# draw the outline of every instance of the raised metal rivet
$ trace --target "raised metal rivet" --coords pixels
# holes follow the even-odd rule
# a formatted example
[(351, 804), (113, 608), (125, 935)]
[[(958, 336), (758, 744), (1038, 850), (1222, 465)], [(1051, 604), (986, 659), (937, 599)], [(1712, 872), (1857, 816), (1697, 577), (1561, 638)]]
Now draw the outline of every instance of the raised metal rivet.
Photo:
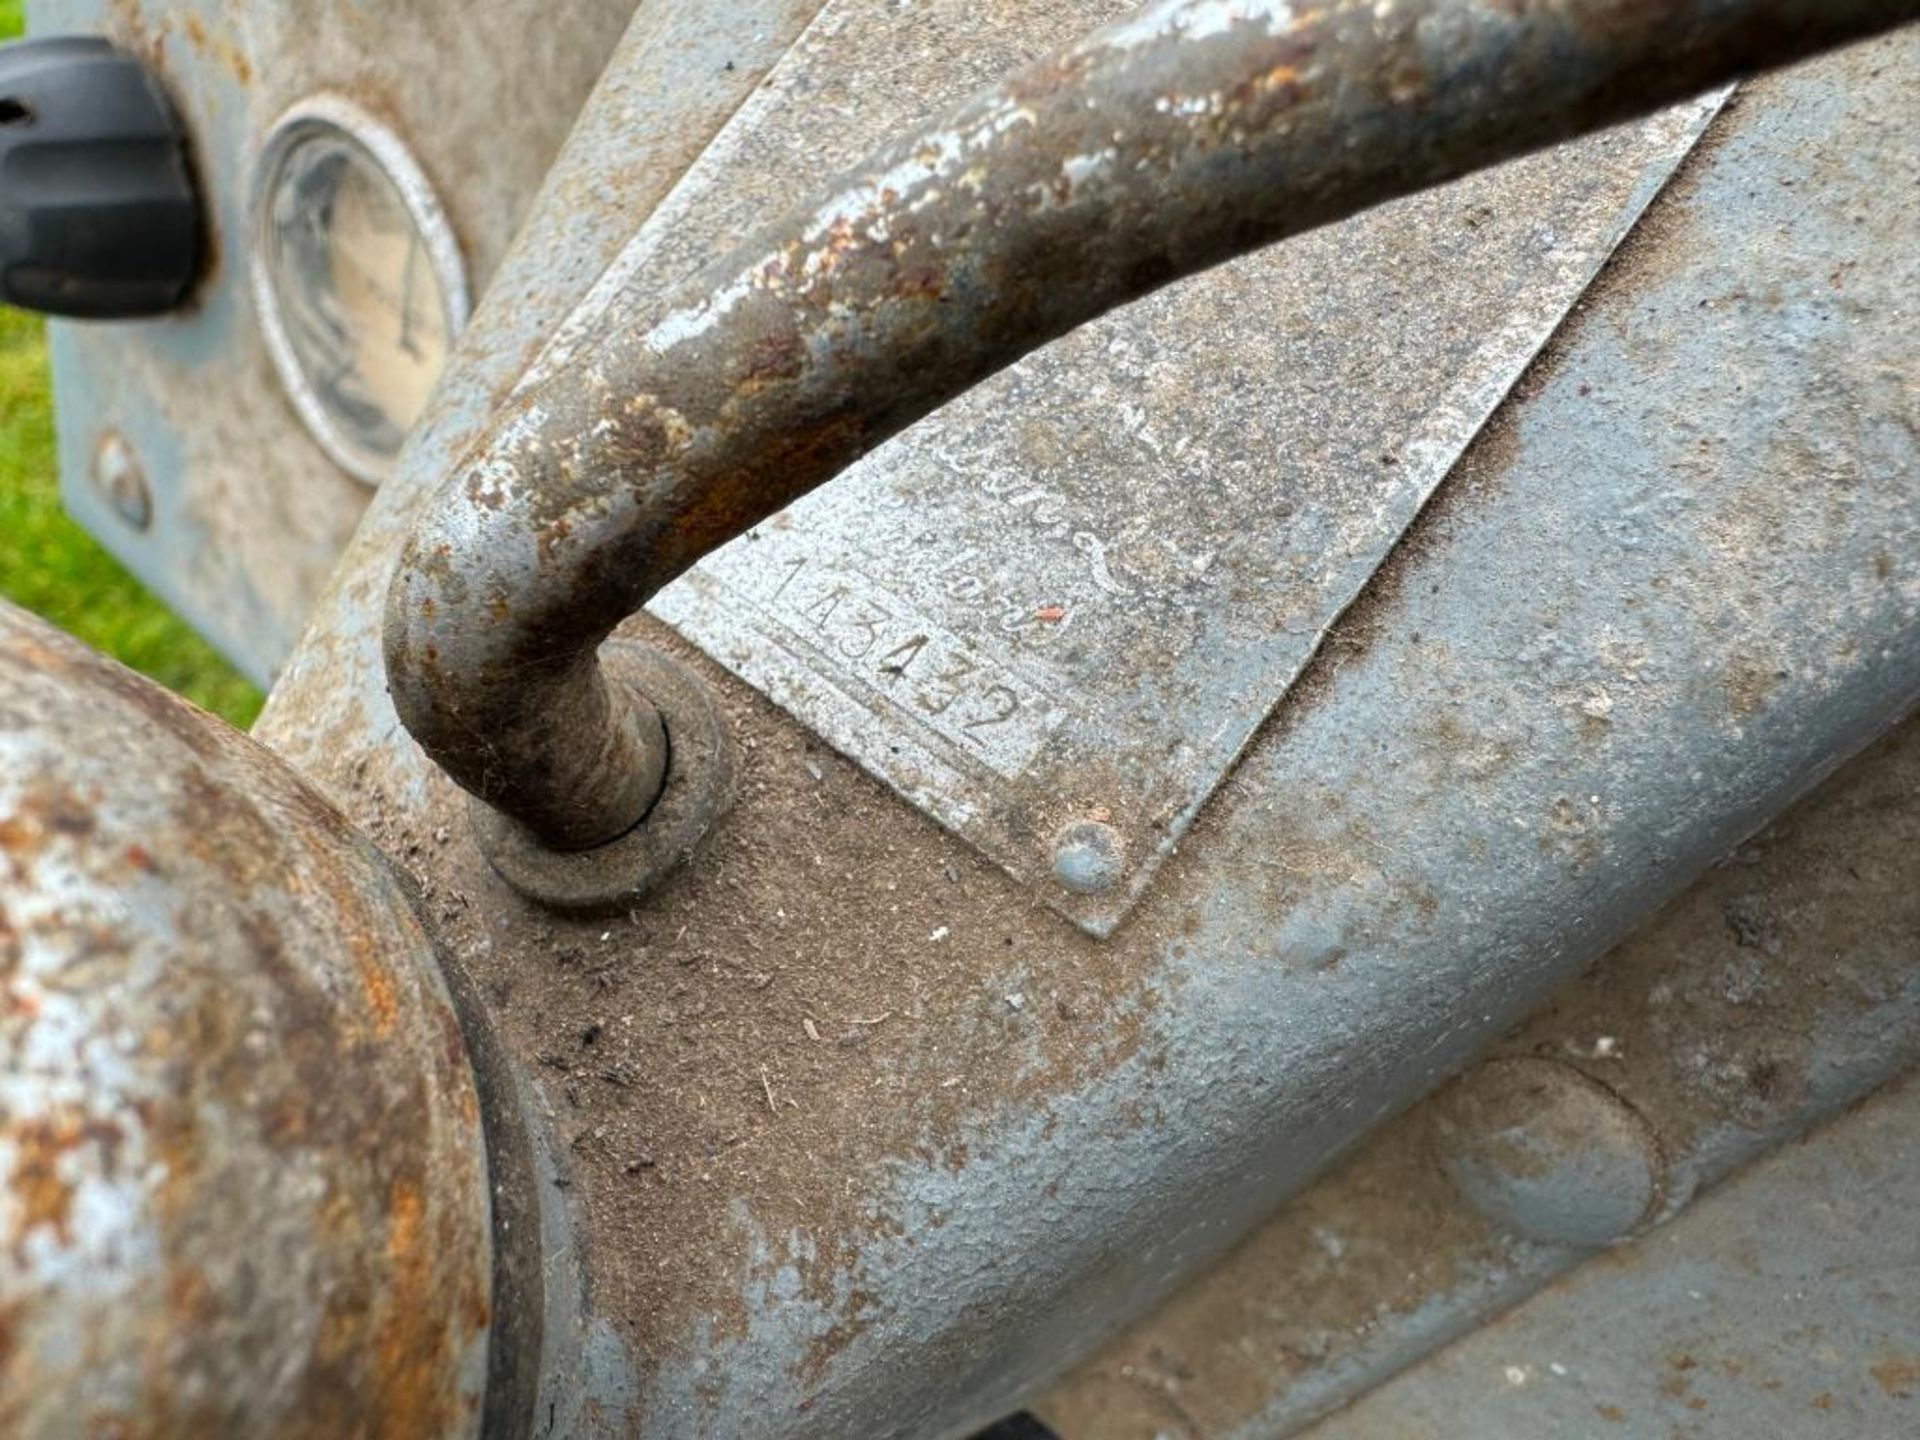
[(1081, 821), (1067, 825), (1055, 839), (1052, 866), (1056, 880), (1066, 889), (1077, 894), (1097, 894), (1110, 890), (1119, 880), (1122, 869), (1122, 840), (1112, 825), (1097, 821)]
[(93, 484), (116, 514), (135, 530), (144, 532), (152, 521), (152, 499), (143, 468), (129, 443), (116, 431), (109, 430), (102, 437), (96, 449), (92, 471)]
[(1609, 1089), (1567, 1063), (1533, 1056), (1489, 1061), (1470, 1072), (1437, 1099), (1442, 1166), (1463, 1197), (1476, 1211), (1517, 1236), (1542, 1244), (1597, 1248), (1632, 1234), (1654, 1214), (1666, 1192), (1665, 1162), (1656, 1134), (1639, 1112)]

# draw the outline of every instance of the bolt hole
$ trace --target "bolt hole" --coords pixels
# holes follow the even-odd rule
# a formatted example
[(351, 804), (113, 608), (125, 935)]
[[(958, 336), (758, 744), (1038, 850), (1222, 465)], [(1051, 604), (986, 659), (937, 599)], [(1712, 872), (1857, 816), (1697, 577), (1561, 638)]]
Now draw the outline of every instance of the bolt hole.
[(0, 127), (28, 125), (35, 119), (33, 109), (22, 99), (12, 96), (0, 96)]

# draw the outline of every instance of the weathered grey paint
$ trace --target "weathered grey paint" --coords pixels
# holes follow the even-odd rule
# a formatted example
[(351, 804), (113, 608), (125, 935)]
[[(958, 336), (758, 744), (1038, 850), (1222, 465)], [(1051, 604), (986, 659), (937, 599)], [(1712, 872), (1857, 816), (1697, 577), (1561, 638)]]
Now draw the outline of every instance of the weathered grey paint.
[(1911, 1222), (1920, 1198), (1920, 1086), (1910, 1080), (1891, 1087), (1828, 1128), (1766, 1159), (1751, 1172), (1607, 1264), (1586, 1268), (1307, 1433), (1314, 1440), (1442, 1440), (1466, 1434), (1491, 1440), (1536, 1440), (1543, 1436), (1771, 1436), (1786, 1440), (1900, 1436), (1911, 1433), (1920, 1396), (1920, 1329), (1909, 1280), (1920, 1263), (1920, 1232)]
[[(380, 593), (417, 490), (389, 489), (261, 727), (401, 851), (439, 902), (440, 923), (489, 1002), (555, 1124), (588, 1139), (674, 1132), (696, 1101), (670, 1088), (577, 1087), (533, 1057), (572, 1045), (564, 1026), (603, 1003), (649, 1004), (661, 968), (730, 1013), (731, 1034), (788, 1084), (834, 1124), (802, 1166), (771, 1117), (752, 1123), (753, 1165), (709, 1163), (702, 1203), (648, 1229), (666, 1199), (587, 1146), (568, 1156), (564, 1198), (579, 1207), (595, 1394), (619, 1395), (575, 1432), (669, 1435), (950, 1435), (1007, 1408), (1108, 1327), (1146, 1308), (1393, 1111), (1450, 1071), (1913, 701), (1920, 664), (1913, 439), (1901, 386), (1916, 247), (1892, 196), (1907, 165), (1887, 93), (1914, 63), (1904, 41), (1757, 87), (1479, 443), (1253, 746), (1134, 914), (1104, 945), (1045, 915), (1034, 919), (955, 842), (921, 828), (881, 859), (856, 946), (818, 942), (766, 989), (735, 992), (697, 961), (735, 921), (802, 936), (850, 933), (845, 903), (866, 878), (824, 878), (813, 857), (891, 819), (832, 756), (805, 782), (792, 725), (717, 678), (748, 746), (742, 799), (717, 836), (711, 861), (623, 928), (547, 921), (495, 886), (459, 832), (455, 799), (397, 734), (373, 653)], [(802, 997), (853, 985), (878, 962), (950, 954), (973, 988), (934, 991), (858, 1049), (814, 1051), (794, 1021)], [(942, 53), (999, 17), (920, 7), (862, 12), (790, 65), (894, 61), (915, 38)], [(818, 102), (776, 82), (722, 144), (733, 163), (802, 171)], [(1004, 999), (1110, 976), (1113, 1024), (1138, 1024), (1141, 1043), (1107, 1060), (1065, 1014)], [(799, 1211), (834, 1217), (848, 1194), (883, 1233), (836, 1218), (794, 1232), (755, 1217)], [(657, 1308), (645, 1350), (624, 1349), (635, 1311), (596, 1309), (613, 1294)], [(1778, 152), (1799, 168), (1794, 186), (1753, 186), (1740, 171)], [(912, 887), (946, 866), (966, 879), (937, 909)], [(573, 947), (618, 962), (592, 976), (551, 963)], [(915, 1115), (936, 1102), (951, 1109), (939, 1130), (916, 1130)], [(694, 1295), (723, 1297), (701, 1316), (673, 1308)], [(699, 1103), (733, 1113), (731, 1092), (707, 1090)], [(704, 245), (694, 205), (681, 244)], [(1085, 1059), (1051, 1071), (1054, 1046)], [(649, 1288), (670, 1257), (673, 1288)], [(1001, 949), (998, 925), (1029, 938)]]
[[(528, 387), (446, 477), (404, 545), (383, 628), (390, 691), (408, 731), (456, 782), (556, 852), (584, 852), (633, 830), (656, 800), (666, 736), (648, 699), (608, 680), (593, 654), (614, 628), (692, 565), (971, 386), (1108, 310), (1250, 251), (1509, 158), (1893, 25), (1908, 12), (1904, 0), (1774, 0), (1624, 9), (1606, 2), (1513, 8), (1474, 0), (1423, 0), (1396, 6), (1162, 0), (1000, 81), (927, 126), (900, 137), (661, 302), (645, 293), (607, 310), (597, 342)], [(922, 717), (938, 711), (962, 746), (1008, 775), (1032, 761), (1047, 728), (1066, 725), (1071, 703), (1003, 673), (976, 695), (955, 688), (949, 665)], [(1165, 736), (1143, 756), (1090, 735), (1082, 767), (1183, 769)], [(1350, 543), (1363, 563), (1390, 543), (1421, 493), (1417, 485)], [(916, 645), (909, 625), (892, 643), (895, 677), (919, 686)], [(1170, 809), (1145, 817), (1177, 835), (1197, 800), (1172, 783)], [(1350, 574), (1308, 613), (1310, 634), (1353, 592)], [(1254, 723), (1207, 720), (1231, 758)], [(1040, 775), (1048, 800), (1073, 782)], [(878, 644), (878, 618), (855, 644)]]
[[(1596, 1257), (1593, 1234), (1546, 1236), (1524, 1215), (1488, 1216), (1450, 1178), (1465, 1136), (1454, 1101), (1487, 1074), (1521, 1066), (1581, 1080), (1619, 1123), (1566, 1135), (1575, 1156), (1584, 1140), (1611, 1157), (1657, 1156), (1658, 1204), (1643, 1226), (1674, 1218), (1711, 1186), (1920, 1063), (1920, 905), (1912, 860), (1920, 841), (1920, 722), (1912, 718), (1697, 882), (1689, 892), (1542, 1007), (1455, 1084), (1385, 1127), (1352, 1157), (1296, 1198), (1209, 1271), (1065, 1378), (1034, 1406), (1068, 1440), (1275, 1440), (1498, 1316), (1571, 1266)], [(1583, 1334), (1562, 1336), (1562, 1364), (1589, 1353)], [(1857, 1370), (1835, 1404), (1847, 1405), (1874, 1382)], [(1773, 1304), (1766, 1324), (1787, 1325), (1792, 1307)], [(1602, 1172), (1632, 1181), (1633, 1165)], [(1550, 1182), (1565, 1164), (1535, 1172)], [(1630, 1143), (1601, 1148), (1608, 1133)]]
[[(290, 650), (367, 503), (366, 488), (336, 467), (293, 415), (257, 321), (248, 273), (252, 165), (270, 125), (286, 108), (322, 90), (341, 94), (381, 117), (410, 149), (447, 207), (475, 291), (491, 283), (563, 138), (635, 7), (634, 0), (572, 0), (564, 24), (540, 24), (552, 9), (544, 0), (430, 0), (377, 7), (217, 0), (31, 0), (27, 13), (33, 33), (102, 32), (143, 58), (157, 73), (187, 125), (194, 171), (209, 210), (211, 260), (186, 310), (138, 324), (49, 324), (64, 501), (76, 519), (251, 678), (267, 685)], [(150, 488), (147, 524), (131, 525), (91, 479), (93, 457), (110, 432), (136, 457)]]

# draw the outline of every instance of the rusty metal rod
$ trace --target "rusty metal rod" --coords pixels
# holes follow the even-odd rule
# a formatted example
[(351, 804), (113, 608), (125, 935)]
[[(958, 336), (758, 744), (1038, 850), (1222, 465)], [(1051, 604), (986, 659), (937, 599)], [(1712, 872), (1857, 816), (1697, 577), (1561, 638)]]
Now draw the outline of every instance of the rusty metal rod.
[(1165, 0), (976, 96), (702, 274), (680, 302), (661, 306), (629, 291), (597, 343), (532, 390), (443, 484), (405, 547), (390, 593), (384, 640), (392, 694), (403, 722), (451, 778), (555, 849), (585, 848), (622, 834), (646, 814), (661, 781), (660, 732), (646, 703), (607, 684), (594, 655), (609, 631), (701, 556), (830, 478), (891, 435), (1050, 339), (1176, 279), (1388, 200), (1920, 16), (1920, 0), (1243, 0)]

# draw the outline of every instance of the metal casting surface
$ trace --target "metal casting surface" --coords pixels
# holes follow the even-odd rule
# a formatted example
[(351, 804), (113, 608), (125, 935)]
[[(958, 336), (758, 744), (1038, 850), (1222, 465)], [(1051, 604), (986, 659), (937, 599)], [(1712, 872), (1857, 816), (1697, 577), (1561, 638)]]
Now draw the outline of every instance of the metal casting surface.
[[(618, 250), (639, 218), (648, 214), (719, 131), (757, 105), (757, 87), (819, 7), (819, 0), (738, 0), (723, 7), (642, 3), (545, 181), (517, 242), (490, 280), (430, 405), (370, 508), (263, 715), (262, 732), (341, 797), (378, 775), (382, 800), (360, 817), (387, 833), (394, 803), (425, 811), (427, 771), (390, 710), (382, 676), (378, 621), (394, 554), (415, 509)], [(631, 1406), (634, 1375), (605, 1317), (587, 1307), (578, 1208), (567, 1180), (566, 1136), (554, 1141), (554, 1116), (517, 1054), (499, 1053), (479, 1068), (492, 1151), (500, 1229), (531, 1242), (532, 1254), (506, 1253), (502, 1288), (519, 1299), (496, 1315), (495, 1371), (509, 1357), (520, 1373), (497, 1378), (489, 1399), (560, 1436), (588, 1431)], [(469, 969), (453, 971), (478, 1014), (491, 1004)], [(509, 1158), (497, 1140), (516, 1131), (524, 1142)], [(417, 843), (408, 863), (418, 869), (426, 850)]]
[[(1068, 1440), (1278, 1440), (1404, 1369), (1411, 1383), (1391, 1386), (1390, 1415), (1420, 1396), (1421, 1359), (1484, 1325), (1606, 1244), (1600, 1213), (1653, 1225), (1681, 1220), (1714, 1184), (1920, 1063), (1920, 984), (1913, 973), (1920, 919), (1911, 858), (1920, 842), (1920, 723), (1910, 721), (1718, 867), (1647, 927), (1562, 991), (1463, 1079), (1389, 1126), (1230, 1253), (1219, 1265), (1061, 1382), (1034, 1406)], [(1642, 1418), (1645, 1403), (1678, 1411), (1662, 1365), (1630, 1375), (1575, 1325), (1548, 1342), (1544, 1325), (1532, 1353), (1511, 1356), (1550, 1392), (1570, 1375), (1618, 1374), (1623, 1392), (1590, 1397)], [(1572, 1095), (1601, 1122), (1527, 1153), (1503, 1139), (1505, 1098), (1542, 1080), (1545, 1099)], [(1826, 1381), (1837, 1415), (1874, 1411), (1889, 1398), (1866, 1372), (1882, 1356), (1862, 1347)], [(1793, 1317), (1777, 1301), (1711, 1313), (1724, 1336), (1750, 1316), (1777, 1337)], [(1646, 1260), (1614, 1250), (1601, 1276), (1672, 1262), (1679, 1243), (1659, 1239)], [(1481, 1371), (1482, 1403), (1505, 1392), (1501, 1363)], [(1502, 1153), (1460, 1189), (1461, 1163)], [(1526, 1198), (1523, 1207), (1478, 1204), (1491, 1189)], [(1869, 1255), (1884, 1253), (1881, 1232), (1854, 1237)], [(1465, 1383), (1467, 1369), (1444, 1358), (1431, 1363)], [(1674, 1300), (1693, 1282), (1655, 1289)], [(1492, 1102), (1494, 1127), (1474, 1127)], [(1502, 1347), (1468, 1340), (1482, 1355)], [(1813, 1302), (1832, 1312), (1854, 1302)], [(1788, 1396), (1780, 1419), (1800, 1412)], [(1651, 1178), (1658, 1204), (1644, 1209)]]
[(1579, 1273), (1309, 1432), (1313, 1440), (1536, 1440), (1543, 1436), (1766, 1436), (1789, 1440), (1911, 1435), (1920, 1394), (1920, 1331), (1909, 1279), (1920, 1266), (1920, 1231), (1911, 1223), (1920, 1195), (1920, 1084), (1910, 1079), (1873, 1098), (1830, 1128), (1764, 1161), (1754, 1172), (1629, 1251)]
[(1449, 1090), (1440, 1109), (1438, 1143), (1443, 1171), (1471, 1207), (1514, 1236), (1538, 1244), (1598, 1248), (1630, 1235), (1657, 1211), (1664, 1192), (1666, 1164), (1657, 1135), (1638, 1112), (1608, 1088), (1561, 1059), (1528, 1057), (1482, 1064)]
[(24, 1440), (83, 1435), (270, 1437), (403, 1436), (450, 1440), (478, 1435), (492, 1329), (489, 1180), (469, 1054), (428, 941), (393, 874), (372, 846), (259, 745), (21, 612), (0, 603), (0, 1432)]
[(1251, 736), (1710, 118), (1706, 101), (1412, 198), (1210, 271), (1078, 330), (980, 385), (668, 586), (649, 608), (1093, 933), (1106, 934), (1124, 916)]
[(874, 160), (860, 176), (702, 276), (683, 302), (637, 316), (522, 401), (422, 518), (395, 578), (387, 619), (387, 663), (397, 710), (420, 743), (460, 784), (558, 849), (580, 849), (621, 835), (646, 813), (659, 763), (623, 689), (607, 684), (593, 653), (615, 626), (696, 559), (830, 476), (952, 395), (1104, 310), (1227, 258), (1453, 176), (1913, 16), (1907, 0), (1642, 6), (1595, 3), (1522, 11), (1465, 0), (1392, 8), (1346, 3), (1296, 15), (1291, 6), (1162, 3), (1024, 72)]
[[(554, 1333), (540, 1359), (557, 1435), (952, 1436), (1010, 1409), (1098, 1337), (1196, 1273), (1381, 1121), (1433, 1086), (1914, 702), (1920, 666), (1920, 509), (1905, 371), (1920, 285), (1910, 213), (1913, 39), (1904, 36), (1751, 86), (1735, 102), (1287, 696), (1124, 926), (1096, 943), (717, 667), (695, 658), (740, 740), (741, 792), (696, 866), (623, 921), (574, 922), (520, 901), (474, 849), (462, 797), (399, 732), (377, 661), (379, 602), (429, 466), (387, 486), (260, 727), (415, 874), (451, 966), (467, 978), (556, 1137), (541, 1214), (562, 1219), (542, 1274), (581, 1282), (577, 1327)], [(969, 66), (1045, 50), (1068, 21), (1055, 6), (849, 3), (802, 39), (715, 144), (721, 160), (663, 203), (680, 221), (634, 288), (665, 287), (740, 233), (739, 216), (798, 195), (847, 137), (818, 123), (858, 94), (882, 134), (923, 102), (925, 79), (974, 84)], [(1420, 1352), (1404, 1344), (1300, 1362), (1324, 1394)], [(501, 321), (517, 352), (540, 338)], [(671, 639), (644, 619), (626, 633)]]
[[(888, 613), (959, 638), (959, 655), (920, 654), (921, 666), (1013, 672), (1072, 702), (1076, 723), (1053, 730), (1039, 758), (1010, 783), (898, 705), (861, 688), (864, 607), (838, 606), (836, 643), (810, 649), (794, 629), (794, 599), (835, 607), (810, 576), (750, 623), (759, 551), (796, 540), (785, 519), (726, 549), (657, 599), (655, 611), (1018, 875), (1054, 846), (1053, 810), (1106, 811), (1114, 852), (1109, 881), (1086, 893), (1055, 879), (1055, 855), (1040, 858), (1042, 894), (1098, 933), (1120, 914), (1262, 714), (1696, 133), (1700, 115), (1682, 112), (1483, 176), (1225, 268), (1075, 334), (930, 419), (793, 512), (815, 574), (848, 568), (905, 603)], [(644, 10), (556, 170), (527, 237), (483, 304), (468, 343), (358, 539), (365, 554), (399, 543), (423, 486), (448, 471), (522, 367), (552, 371), (616, 301), (630, 309), (806, 196), (807, 177), (852, 166), (875, 144), (1127, 7), (1108, 0), (1076, 11), (1003, 4), (962, 17), (925, 4), (908, 15), (845, 2), (824, 11), (798, 54), (745, 102), (656, 213), (627, 233), (727, 95), (803, 17), (799, 6), (675, 26), (676, 9)], [(360, 687), (333, 682), (380, 665), (362, 565), (346, 566), (343, 587), (272, 708), (321, 724), (360, 723)], [(1182, 584), (1168, 603), (1138, 604), (1073, 582), (1121, 514), (1119, 546), (1094, 558), (1140, 586), (1204, 563), (1206, 584)], [(1251, 592), (1272, 597), (1286, 624), (1247, 626), (1221, 600)], [(1226, 388), (1208, 384), (1193, 362), (1219, 350), (1243, 354)], [(1285, 459), (1291, 515), (1276, 515), (1262, 447)], [(1031, 606), (1059, 623), (979, 604), (984, 593), (1057, 597)], [(801, 124), (804, 107), (824, 104), (834, 124)], [(384, 693), (363, 723), (394, 724)], [(1054, 497), (1011, 482), (1041, 473)], [(1207, 503), (1186, 503), (1204, 466)], [(922, 545), (929, 524), (948, 536), (937, 548)], [(1237, 531), (1211, 563), (1204, 552)]]
[[(1411, 656), (1440, 644), (1421, 668), (1493, 689), (1464, 725), (1425, 713), (1446, 692), (1429, 688), (1404, 712), (1421, 740), (1382, 741), (1382, 764), (1433, 766), (1472, 789), (1497, 780), (1516, 747), (1567, 744), (1552, 819), (1540, 837), (1587, 870), (1624, 866), (1654, 881), (1652, 853), (1673, 825), (1754, 792), (1760, 773), (1717, 783), (1693, 765), (1711, 731), (1762, 742), (1750, 765), (1765, 765), (1780, 688), (1823, 687), (1822, 670), (1863, 644), (1893, 714), (1911, 705), (1920, 662), (1913, 639), (1920, 576), (1896, 559), (1920, 513), (1911, 398), (1895, 399), (1911, 349), (1842, 339), (1858, 323), (1890, 339), (1916, 315), (1913, 216), (1874, 198), (1920, 182), (1913, 146), (1920, 38), (1908, 34), (1745, 89), (1484, 444), (1443, 492), (1422, 559), (1409, 558), (1370, 634)], [(1496, 1056), (1551, 1056), (1612, 1090), (1655, 1130), (1663, 1160), (1662, 1219), (1704, 1188), (1920, 1061), (1919, 921), (1911, 861), (1920, 838), (1920, 729), (1906, 731), (1714, 872), (1692, 894), (1495, 1048)], [(1171, 1433), (1183, 1440), (1275, 1440), (1493, 1318), (1592, 1250), (1524, 1242), (1475, 1211), (1446, 1178), (1429, 1106), (1371, 1141), (1356, 1159), (1289, 1205), (1209, 1275), (1093, 1359), (1039, 1407), (1066, 1437)], [(1850, 512), (1865, 521), (1828, 593), (1876, 591), (1906, 615), (1906, 640), (1885, 651), (1811, 610), (1764, 620), (1741, 600), (1802, 539), (1829, 557)], [(1646, 734), (1647, 700), (1672, 686), (1694, 697), (1693, 721), (1674, 715), (1669, 814), (1626, 820), (1611, 785), (1587, 785), (1588, 757)], [(1467, 535), (1527, 494), (1542, 506), (1536, 552), (1589, 577), (1480, 587), (1461, 551)], [(1435, 634), (1426, 586), (1469, 587), (1444, 609), (1498, 615), (1508, 599), (1536, 618), (1464, 647), (1509, 658), (1459, 675), (1460, 642)], [(1682, 646), (1663, 658), (1642, 606), (1665, 593), (1702, 606), (1696, 643), (1732, 646), (1720, 660)], [(1476, 841), (1422, 825), (1418, 831), (1449, 852), (1444, 884), (1477, 889)], [(1609, 917), (1592, 891), (1540, 943), (1562, 953)], [(1612, 515), (1554, 497), (1570, 475), (1605, 482), (1617, 501)], [(1483, 935), (1503, 903), (1481, 889), (1450, 945)], [(1532, 695), (1555, 697), (1578, 741), (1553, 742)], [(1385, 855), (1418, 840), (1369, 806)], [(1805, 503), (1758, 504), (1762, 486), (1812, 483)], [(1323, 909), (1330, 944), (1354, 934), (1361, 917)], [(1617, 563), (1650, 541), (1668, 568)], [(1536, 954), (1514, 957), (1514, 977), (1551, 967)], [(1395, 1000), (1374, 1014), (1382, 1028), (1410, 1014)], [(1488, 493), (1491, 476), (1504, 474), (1520, 496)], [(1848, 414), (1861, 385), (1882, 398)], [(1583, 582), (1601, 593), (1569, 605)]]

